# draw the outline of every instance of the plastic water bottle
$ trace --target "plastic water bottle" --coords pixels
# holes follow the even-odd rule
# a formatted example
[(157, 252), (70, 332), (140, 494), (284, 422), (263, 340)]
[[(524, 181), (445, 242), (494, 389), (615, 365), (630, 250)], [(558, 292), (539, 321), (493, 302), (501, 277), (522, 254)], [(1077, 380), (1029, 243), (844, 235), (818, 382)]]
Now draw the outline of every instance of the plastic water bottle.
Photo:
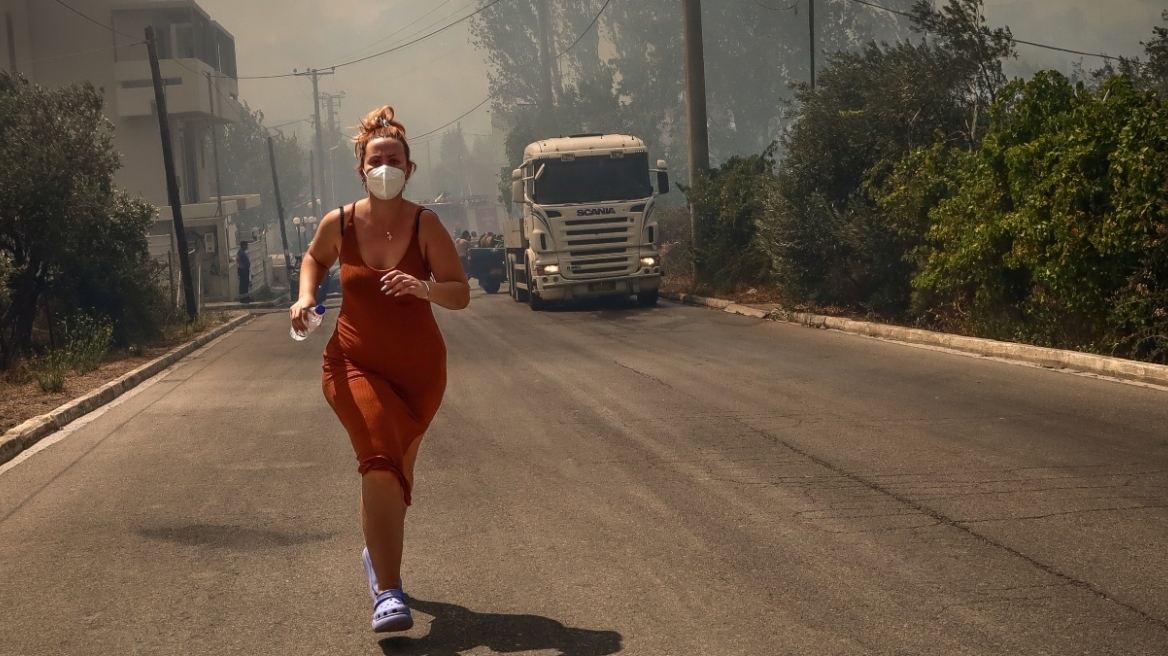
[(307, 322), (307, 329), (303, 332), (298, 331), (293, 325), (290, 330), (290, 336), (297, 341), (302, 341), (306, 339), (311, 332), (321, 324), (325, 313), (327, 309), (322, 305), (318, 305), (314, 309)]

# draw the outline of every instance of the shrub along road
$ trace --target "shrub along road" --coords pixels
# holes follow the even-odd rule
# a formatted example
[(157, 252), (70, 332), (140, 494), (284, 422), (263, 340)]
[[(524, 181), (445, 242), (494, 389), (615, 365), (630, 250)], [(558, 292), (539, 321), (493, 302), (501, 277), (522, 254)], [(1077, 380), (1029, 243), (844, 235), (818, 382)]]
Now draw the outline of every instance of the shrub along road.
[(282, 314), (261, 317), (35, 454), (0, 471), (0, 654), (533, 653), (600, 654), (1168, 654), (1168, 392), (980, 360), (688, 307), (585, 306), (535, 315), (506, 297), (477, 294), (468, 312), (439, 314), (451, 350), (448, 399), (422, 449), (403, 572), (420, 623), (407, 635), (386, 639), (369, 633), (356, 510), (358, 485), (349, 444), (319, 392), (321, 332), (300, 344), (290, 341)]

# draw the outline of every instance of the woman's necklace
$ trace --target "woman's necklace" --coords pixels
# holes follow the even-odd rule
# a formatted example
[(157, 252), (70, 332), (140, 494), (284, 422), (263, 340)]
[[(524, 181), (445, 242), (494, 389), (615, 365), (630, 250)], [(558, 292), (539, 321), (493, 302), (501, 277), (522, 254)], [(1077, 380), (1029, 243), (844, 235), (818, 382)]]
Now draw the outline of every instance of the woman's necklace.
[(387, 230), (386, 232), (386, 236), (387, 240), (391, 242), (394, 238), (392, 232)]

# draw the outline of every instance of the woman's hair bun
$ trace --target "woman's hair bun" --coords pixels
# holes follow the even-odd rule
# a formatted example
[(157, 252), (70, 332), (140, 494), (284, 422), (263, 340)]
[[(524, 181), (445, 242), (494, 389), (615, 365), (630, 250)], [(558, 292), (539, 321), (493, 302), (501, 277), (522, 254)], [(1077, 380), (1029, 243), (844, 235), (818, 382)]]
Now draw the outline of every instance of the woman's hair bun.
[[(360, 127), (361, 133), (377, 139), (382, 136), (396, 136), (402, 139), (406, 138), (405, 126), (395, 119), (395, 111), (392, 106), (386, 105), (368, 114), (362, 121)], [(389, 131), (389, 135), (377, 135), (382, 131)]]
[(395, 111), (392, 106), (386, 105), (366, 115), (360, 124), (358, 134), (354, 140), (354, 153), (357, 159), (357, 171), (362, 172), (365, 153), (369, 143), (377, 139), (388, 138), (398, 140), (403, 145), (410, 172), (416, 170), (417, 166), (410, 157), (410, 150), (404, 125), (395, 119)]

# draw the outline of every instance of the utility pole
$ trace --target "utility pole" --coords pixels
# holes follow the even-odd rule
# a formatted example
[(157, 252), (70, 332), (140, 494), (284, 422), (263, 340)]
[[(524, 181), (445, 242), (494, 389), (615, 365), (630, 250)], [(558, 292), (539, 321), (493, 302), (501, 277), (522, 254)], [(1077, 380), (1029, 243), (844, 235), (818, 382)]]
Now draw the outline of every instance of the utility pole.
[[(554, 125), (554, 106), (555, 98), (552, 85), (553, 75), (553, 63), (551, 51), (551, 24), (548, 9), (549, 0), (535, 0), (535, 4), (539, 25), (540, 76), (541, 112), (544, 122), (544, 130), (551, 131)], [(552, 136), (548, 134), (542, 137)]]
[(328, 114), (329, 142), (330, 146), (322, 156), (321, 167), (326, 168), (326, 162), (329, 173), (328, 181), (329, 187), (329, 197), (335, 201), (337, 195), (336, 188), (337, 169), (335, 159), (335, 150), (339, 145), (340, 130), (337, 118), (341, 102), (345, 98), (345, 94), (342, 90), (338, 95), (323, 93), (323, 98), (327, 104)]
[(809, 44), (810, 60), (810, 87), (815, 90), (816, 82), (816, 69), (815, 58), (817, 47), (815, 15), (815, 0), (808, 0), (809, 6), (809, 16), (810, 38)]
[(171, 207), (179, 258), (188, 317), (193, 320), (197, 317), (198, 312), (181, 209), (182, 205), (179, 195), (164, 87), (161, 75), (153, 27), (145, 27), (145, 34), (153, 81), (156, 105), (163, 150), (164, 170), (167, 184), (168, 200)]
[(292, 267), (284, 217), (284, 212), (279, 185), (273, 141), (269, 134), (267, 141), (276, 203), (283, 249), (287, 279), (289, 283), (289, 300), (295, 303), (299, 290), (292, 290)]
[[(325, 167), (323, 157), (324, 153), (320, 104), (319, 77), (335, 74), (332, 70), (326, 71), (320, 71), (316, 69), (310, 69), (302, 73), (294, 72), (295, 76), (306, 77), (311, 77), (313, 89), (315, 132), (315, 141), (316, 151), (322, 154), (322, 164), (320, 174), (320, 187), (322, 197), (326, 196)], [(331, 207), (331, 199), (321, 198), (330, 202), (322, 204), (327, 207)]]
[(209, 125), (214, 163), (215, 185), (215, 191), (217, 203), (217, 216), (223, 216), (223, 209), (221, 183), (217, 141), (217, 125), (215, 120), (217, 117), (214, 89), (211, 72), (207, 72), (206, 75), (208, 84), (209, 96), (210, 112), (213, 118)]
[(437, 199), (438, 195), (433, 193), (436, 189), (436, 184), (433, 176), (432, 155), (431, 146), (432, 140), (426, 140), (427, 154), (427, 177), (430, 194), (429, 194), (432, 199)]
[[(708, 172), (710, 166), (703, 37), (700, 0), (684, 0), (684, 10), (685, 14), (684, 31), (686, 55), (686, 97), (689, 147), (689, 166), (692, 186)], [(697, 220), (696, 211), (691, 206), (691, 233), (696, 245), (697, 235)]]
[(310, 179), (311, 205), (314, 218), (318, 219), (322, 218), (321, 204), (316, 194), (315, 151), (310, 151)]

